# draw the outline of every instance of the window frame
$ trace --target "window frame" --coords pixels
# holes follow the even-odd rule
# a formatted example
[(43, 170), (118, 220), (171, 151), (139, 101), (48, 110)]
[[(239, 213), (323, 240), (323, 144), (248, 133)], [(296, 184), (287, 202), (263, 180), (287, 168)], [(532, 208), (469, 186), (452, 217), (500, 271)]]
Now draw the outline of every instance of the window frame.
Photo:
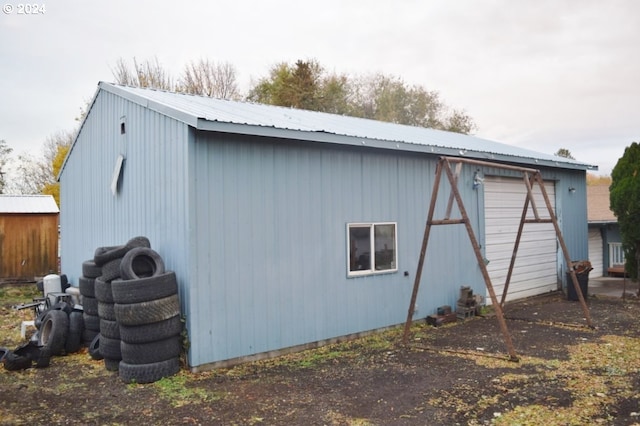
[[(375, 275), (381, 274), (396, 273), (398, 270), (398, 260), (397, 249), (398, 243), (397, 222), (385, 221), (387, 222), (350, 222), (346, 224), (347, 256), (347, 275), (349, 278)], [(393, 257), (391, 261), (392, 268), (380, 270), (376, 269), (375, 254), (375, 230), (376, 226), (385, 226), (392, 225), (394, 234), (393, 248)], [(369, 248), (370, 260), (369, 269), (365, 269), (351, 270), (352, 256), (351, 228), (364, 228), (369, 227)]]

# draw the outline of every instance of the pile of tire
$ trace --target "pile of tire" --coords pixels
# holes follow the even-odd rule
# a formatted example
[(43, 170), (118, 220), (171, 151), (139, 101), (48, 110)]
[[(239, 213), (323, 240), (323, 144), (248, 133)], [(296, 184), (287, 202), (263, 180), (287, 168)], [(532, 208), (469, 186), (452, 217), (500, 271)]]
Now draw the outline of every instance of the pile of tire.
[(96, 265), (93, 259), (83, 261), (82, 268), (82, 276), (79, 277), (79, 290), (81, 297), (81, 303), (83, 310), (84, 329), (82, 339), (85, 346), (90, 346), (100, 331), (100, 325), (98, 313), (98, 302), (95, 296), (95, 279), (103, 274), (100, 267)]
[(147, 247), (139, 247), (127, 252), (120, 264), (120, 278), (110, 282), (114, 304), (115, 319), (119, 327), (120, 346), (122, 359), (119, 365), (119, 376), (125, 383), (150, 383), (175, 374), (180, 370), (180, 355), (182, 351), (182, 336), (183, 324), (181, 319), (177, 280), (174, 272), (165, 270), (164, 261), (158, 253)]
[(90, 355), (95, 358), (103, 358), (107, 371), (118, 371), (121, 355), (119, 327), (116, 321), (114, 309), (114, 302), (111, 287), (112, 280), (120, 278), (120, 264), (128, 252), (139, 247), (150, 247), (150, 243), (147, 237), (136, 237), (131, 239), (125, 244), (120, 246), (98, 247), (94, 254), (93, 263), (100, 268), (101, 274), (94, 279), (94, 294), (97, 305), (97, 309), (99, 328), (99, 334), (94, 337), (90, 345)]
[(2, 362), (6, 370), (12, 371), (30, 368), (34, 362), (37, 368), (49, 367), (51, 356), (58, 356), (78, 352), (82, 346), (82, 337), (84, 326), (82, 309), (63, 301), (58, 301), (37, 314), (34, 324), (37, 330), (26, 343), (21, 344), (15, 350), (9, 350), (5, 348), (0, 348), (2, 355)]

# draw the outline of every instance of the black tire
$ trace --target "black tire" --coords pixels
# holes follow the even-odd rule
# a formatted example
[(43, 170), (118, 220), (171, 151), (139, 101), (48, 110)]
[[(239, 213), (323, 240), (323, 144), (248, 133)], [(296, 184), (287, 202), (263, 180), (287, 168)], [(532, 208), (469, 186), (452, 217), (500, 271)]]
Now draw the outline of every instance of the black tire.
[(98, 299), (91, 297), (87, 296), (83, 296), (82, 299), (83, 312), (86, 314), (91, 315), (97, 316), (98, 314)]
[(116, 246), (98, 247), (95, 251), (93, 260), (97, 266), (101, 267), (111, 261), (117, 259), (121, 259), (126, 253), (129, 249), (124, 245)]
[(69, 315), (69, 329), (68, 334), (65, 345), (65, 352), (68, 354), (77, 352), (80, 350), (82, 341), (84, 326), (83, 313), (78, 311), (72, 311)]
[(82, 276), (79, 279), (79, 290), (80, 294), (84, 297), (90, 297), (95, 298), (95, 292), (94, 288), (95, 278), (89, 278)]
[(50, 364), (51, 353), (49, 349), (47, 348), (41, 348), (40, 353), (37, 359), (35, 360), (36, 364), (35, 363), (36, 368), (44, 368), (49, 366)]
[(5, 369), (9, 371), (15, 371), (30, 368), (32, 364), (31, 360), (25, 356), (17, 355), (12, 351), (8, 351), (5, 355), (3, 361)]
[(85, 330), (99, 331), (100, 329), (100, 319), (98, 315), (93, 315), (87, 314), (86, 310), (83, 314), (83, 318), (84, 326)]
[(61, 285), (61, 292), (65, 292), (68, 287), (69, 289), (70, 285), (68, 281), (68, 278), (66, 274), (62, 274), (60, 275)]
[(34, 325), (38, 331), (39, 330), (40, 330), (44, 318), (48, 312), (48, 310), (44, 310), (44, 311), (38, 313), (35, 318), (34, 321)]
[(85, 328), (83, 331), (82, 339), (84, 344), (89, 347), (91, 343), (99, 333), (99, 331), (94, 330), (90, 330)]
[(96, 299), (100, 302), (110, 303), (114, 303), (112, 292), (112, 288), (111, 281), (105, 281), (102, 276), (95, 280), (95, 291)]
[(165, 339), (174, 336), (180, 335), (183, 329), (183, 324), (179, 314), (166, 320), (154, 323), (143, 325), (131, 326), (119, 325), (120, 338), (123, 342), (135, 344), (138, 343), (147, 343)]
[(101, 360), (104, 358), (100, 350), (100, 341), (101, 337), (99, 333), (92, 339), (92, 340), (88, 347), (88, 352), (92, 359), (97, 360)]
[(28, 341), (28, 342), (21, 344), (13, 350), (13, 354), (26, 357), (33, 361), (37, 360), (40, 356), (41, 351), (43, 347), (38, 345), (38, 342)]
[(119, 365), (121, 361), (122, 360), (118, 359), (104, 358), (105, 370), (115, 372), (119, 371)]
[(56, 303), (49, 309), (52, 310), (60, 310), (64, 312), (68, 315), (74, 310), (73, 306), (66, 302), (62, 301)]
[(177, 294), (178, 290), (178, 286), (175, 272), (169, 271), (162, 274), (150, 277), (127, 280), (115, 280), (111, 283), (114, 302), (124, 304), (137, 303), (154, 300)]
[(123, 279), (128, 280), (156, 276), (164, 273), (165, 269), (164, 262), (161, 256), (157, 252), (150, 248), (144, 247), (138, 247), (129, 251), (123, 258), (120, 265), (120, 274)]
[(126, 247), (130, 250), (134, 248), (141, 247), (145, 247), (150, 248), (151, 246), (150, 241), (147, 237), (143, 236), (132, 237), (126, 244)]
[(56, 310), (50, 310), (44, 318), (40, 331), (39, 339), (38, 341), (39, 345), (49, 349), (52, 355), (63, 355), (66, 341), (69, 329), (69, 317), (64, 311)]
[(98, 305), (98, 311), (100, 319), (102, 319), (112, 321), (116, 321), (115, 311), (113, 303), (109, 303), (99, 302)]
[(180, 363), (178, 358), (171, 358), (171, 359), (160, 362), (148, 364), (130, 364), (123, 361), (120, 362), (119, 371), (119, 377), (126, 383), (138, 383), (142, 384), (155, 382), (165, 377), (169, 377), (174, 375), (180, 371)]
[(149, 324), (166, 320), (180, 314), (180, 306), (177, 294), (171, 296), (146, 302), (127, 304), (114, 304), (116, 319), (120, 325), (131, 326)]
[(116, 339), (120, 340), (120, 335), (119, 326), (117, 322), (112, 320), (100, 319), (100, 334), (107, 338)]
[(41, 368), (48, 367), (50, 363), (51, 352), (47, 347), (38, 346), (38, 343), (34, 341), (30, 341), (26, 343), (19, 346), (14, 352), (17, 355), (25, 357), (32, 361), (36, 363), (36, 368)]
[(122, 259), (118, 258), (110, 261), (106, 263), (106, 264), (102, 266), (102, 274), (100, 278), (103, 281), (108, 282), (121, 277), (120, 267)]
[(83, 262), (82, 267), (82, 275), (87, 278), (96, 278), (102, 275), (102, 271), (100, 267), (96, 265), (94, 261), (92, 260), (88, 260)]
[(121, 348), (122, 360), (129, 364), (149, 364), (163, 361), (179, 356), (182, 349), (181, 340), (177, 335), (163, 340), (148, 343), (136, 344), (121, 342)]
[(100, 334), (100, 351), (104, 358), (116, 359), (118, 360), (122, 359), (120, 344), (122, 342), (118, 339), (114, 339), (108, 338)]
[(2, 362), (2, 361), (6, 355), (9, 351), (9, 349), (5, 347), (0, 347), (0, 362)]

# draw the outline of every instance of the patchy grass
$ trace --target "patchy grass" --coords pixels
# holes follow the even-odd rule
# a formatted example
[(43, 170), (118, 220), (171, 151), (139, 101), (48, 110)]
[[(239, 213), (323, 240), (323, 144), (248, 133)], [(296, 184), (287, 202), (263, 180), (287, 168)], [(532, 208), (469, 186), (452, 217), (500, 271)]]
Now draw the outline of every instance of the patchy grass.
[(20, 310), (16, 310), (14, 306), (26, 303), (32, 302), (33, 298), (42, 296), (35, 284), (4, 284), (0, 286), (0, 346), (11, 348), (19, 344), (23, 340), (20, 334), (20, 328), (22, 321), (29, 321), (34, 319), (34, 311), (30, 308)]
[[(576, 332), (574, 328), (548, 323), (537, 324), (527, 329), (527, 348), (545, 347), (551, 329), (572, 336), (546, 351), (520, 355), (519, 364), (472, 348), (457, 352), (419, 350), (418, 345), (427, 343), (435, 345), (464, 334), (471, 322), (449, 324), (435, 329), (417, 321), (412, 327), (412, 340), (417, 346), (401, 347), (402, 327), (350, 341), (229, 368), (194, 374), (185, 369), (178, 374), (151, 384), (125, 384), (100, 361), (92, 360), (85, 349), (76, 354), (52, 358), (50, 368), (11, 372), (0, 369), (0, 386), (12, 399), (5, 398), (0, 406), (0, 424), (199, 424), (262, 425), (315, 424), (361, 426), (392, 424), (540, 425), (640, 424), (640, 401), (634, 388), (640, 380), (640, 334), (634, 319), (640, 317), (640, 304), (619, 303), (620, 309), (602, 308), (602, 316), (624, 315), (609, 332)], [(11, 307), (40, 296), (34, 286), (0, 286), (0, 345), (11, 347), (20, 343), (20, 321), (34, 319), (32, 310), (17, 311)]]
[[(181, 371), (180, 373), (174, 376), (161, 379), (152, 385), (158, 393), (160, 397), (175, 408), (190, 405), (208, 403), (224, 399), (227, 396), (225, 392), (217, 392), (201, 387), (197, 386), (197, 380), (193, 380), (193, 376), (185, 371)], [(140, 385), (131, 385), (134, 391), (135, 387)]]

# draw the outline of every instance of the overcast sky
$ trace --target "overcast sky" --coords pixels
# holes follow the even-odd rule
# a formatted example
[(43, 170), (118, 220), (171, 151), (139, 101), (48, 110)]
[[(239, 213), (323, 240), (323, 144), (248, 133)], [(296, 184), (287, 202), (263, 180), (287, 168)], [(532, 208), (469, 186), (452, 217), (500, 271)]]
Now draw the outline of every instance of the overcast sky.
[(330, 72), (360, 75), (377, 72), (401, 77), (405, 82), (438, 91), (449, 106), (464, 109), (478, 124), (477, 136), (553, 155), (559, 148), (568, 148), (576, 159), (600, 167), (599, 174), (609, 174), (626, 147), (640, 138), (640, 0), (515, 1), (511, 0), (325, 0), (317, 3), (300, 0), (133, 1), (115, 0), (61, 0), (30, 3), (45, 6), (44, 14), (19, 14), (22, 6), (15, 0), (0, 0), (4, 7), (0, 17), (0, 135), (17, 153), (38, 153), (47, 137), (59, 131), (74, 129), (80, 109), (94, 95), (98, 81), (113, 81), (112, 70), (119, 58), (144, 60), (155, 58), (176, 77), (187, 62), (203, 58), (235, 65), (243, 89), (279, 62), (293, 63), (298, 59), (315, 59)]

